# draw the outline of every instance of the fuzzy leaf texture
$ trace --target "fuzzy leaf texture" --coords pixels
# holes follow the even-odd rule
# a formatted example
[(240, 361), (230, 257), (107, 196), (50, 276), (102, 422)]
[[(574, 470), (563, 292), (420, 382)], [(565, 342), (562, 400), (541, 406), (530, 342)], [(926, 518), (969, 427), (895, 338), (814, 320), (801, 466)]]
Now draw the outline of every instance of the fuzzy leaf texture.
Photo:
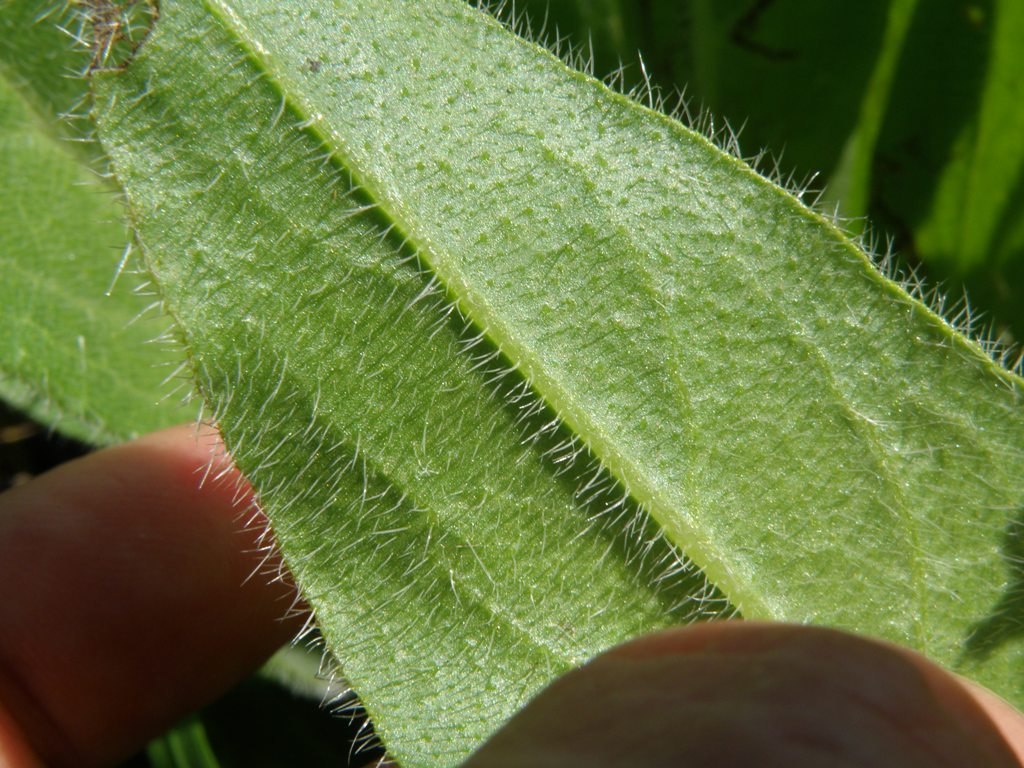
[(183, 351), (238, 463), (259, 491), (288, 564), (312, 603), (332, 649), (393, 753), (404, 766), (454, 765), (551, 678), (620, 640), (676, 622), (729, 614), (840, 626), (910, 645), (1024, 705), (1018, 528), (1024, 489), (1021, 382), (885, 276), (832, 224), (682, 124), (605, 88), (460, 0), (281, 4), (259, 0), (167, 1), (151, 35), (126, 70), (94, 77), (101, 137), (112, 156), (146, 258), (180, 327)]
[[(167, 326), (142, 317), (154, 298), (133, 293), (132, 275), (116, 276), (130, 236), (115, 197), (118, 188), (101, 180), (92, 167), (99, 154), (83, 141), (89, 130), (68, 120), (58, 120), (58, 114), (83, 109), (89, 84), (81, 75), (90, 62), (87, 52), (74, 50), (54, 18), (39, 19), (43, 10), (35, 3), (0, 0), (0, 164), (0, 349), (0, 396), (44, 423), (88, 442), (111, 443), (187, 419), (195, 410), (182, 408), (175, 398), (162, 399), (161, 380), (174, 370), (175, 358), (158, 345), (147, 344)], [(62, 15), (50, 5), (50, 18)]]
[[(716, 125), (740, 125), (746, 149), (771, 148), (784, 174), (804, 179), (815, 173), (828, 201), (849, 218), (869, 215), (881, 234), (892, 237), (909, 265), (926, 265), (927, 281), (959, 299), (965, 286), (977, 316), (1011, 338), (1024, 339), (1024, 141), (1024, 49), (1016, 42), (1024, 37), (1024, 6), (1016, 0), (923, 3), (912, 0), (865, 0), (855, 3), (790, 0), (786, 2), (694, 0), (517, 0), (516, 7), (528, 14), (534, 27), (577, 46), (602, 74), (624, 65), (621, 76), (628, 88), (639, 84), (645, 72), (666, 94), (684, 86), (692, 101), (706, 106)], [(955, 57), (935, 56), (936, 50), (956, 50)]]
[[(893, 234), (911, 258), (923, 260), (935, 281), (966, 282), (974, 305), (985, 309), (996, 326), (1008, 326), (1018, 340), (1024, 337), (1024, 303), (1020, 296), (1024, 278), (1024, 116), (1024, 49), (1017, 43), (1024, 34), (1024, 5), (1014, 0), (984, 0), (966, 3), (924, 3), (910, 0), (833, 4), (802, 0), (786, 3), (717, 3), (712, 0), (693, 0), (695, 64), (694, 90), (716, 113), (745, 124), (744, 139), (755, 146), (786, 147), (785, 160), (803, 173), (823, 171), (829, 196), (851, 217), (870, 213), (885, 233)], [(957, 51), (955, 58), (934, 55), (940, 48)]]

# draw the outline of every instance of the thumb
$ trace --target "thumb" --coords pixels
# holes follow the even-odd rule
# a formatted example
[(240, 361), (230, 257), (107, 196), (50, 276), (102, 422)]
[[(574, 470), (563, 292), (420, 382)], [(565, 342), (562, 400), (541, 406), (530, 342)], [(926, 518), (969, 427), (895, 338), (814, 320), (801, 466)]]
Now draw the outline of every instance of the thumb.
[(471, 758), (464, 768), (559, 767), (682, 766), (704, 768), (727, 766), (870, 766), (874, 768), (1001, 766), (1020, 768), (1013, 746), (1024, 744), (1024, 718), (994, 696), (974, 689), (917, 654), (891, 645), (827, 629), (734, 621), (671, 630), (624, 644), (553, 683)]

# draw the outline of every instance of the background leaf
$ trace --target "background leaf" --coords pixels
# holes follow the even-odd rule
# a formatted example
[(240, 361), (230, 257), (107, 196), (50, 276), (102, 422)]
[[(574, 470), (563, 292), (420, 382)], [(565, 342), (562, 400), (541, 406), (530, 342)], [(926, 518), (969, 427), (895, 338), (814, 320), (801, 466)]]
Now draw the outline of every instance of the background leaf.
[(221, 768), (216, 756), (209, 743), (204, 726), (198, 718), (192, 717), (175, 727), (159, 738), (150, 743), (147, 751), (151, 764), (156, 768)]
[(745, 616), (824, 623), (869, 632), (915, 647), (1021, 702), (1014, 534), (1024, 494), (1020, 382), (883, 276), (833, 226), (684, 127), (605, 89), (460, 2), (314, 5), (284, 10), (271, 2), (211, 0), (206, 7), (166, 2), (155, 31), (125, 73), (96, 78), (102, 126), (146, 253), (233, 455), (260, 492), (290, 566), (316, 608), (327, 639), (396, 755), (408, 766), (455, 763), (544, 682), (610, 644), (653, 628), (728, 608), (673, 547), (682, 547)]
[(97, 147), (84, 141), (89, 125), (57, 119), (64, 111), (84, 110), (88, 84), (80, 75), (89, 64), (89, 53), (72, 49), (70, 38), (57, 27), (58, 19), (41, 13), (39, 3), (1, 2), (0, 33), (6, 43), (0, 51), (0, 166), (5, 183), (0, 188), (0, 328), (0, 395), (40, 421), (91, 443), (113, 442), (189, 419), (196, 410), (182, 408), (161, 383), (177, 363), (175, 355), (150, 342), (166, 327), (154, 320), (133, 322), (153, 301), (151, 296), (133, 294), (138, 278), (130, 274), (116, 280), (129, 237), (115, 195), (120, 191), (88, 167), (101, 156)]
[[(1024, 35), (1024, 10), (1019, 3), (1003, 0), (990, 2), (954, 3), (934, 8), (925, 3), (913, 21), (875, 161), (873, 214), (883, 228), (897, 235), (900, 248), (912, 259), (920, 259), (932, 267), (932, 276), (944, 279), (954, 292), (958, 283), (966, 282), (972, 303), (987, 311), (997, 330), (1008, 329), (1016, 340), (1024, 339), (1024, 183), (1024, 54), (1018, 42)], [(938, 47), (957, 51), (957, 57), (934, 56)]]

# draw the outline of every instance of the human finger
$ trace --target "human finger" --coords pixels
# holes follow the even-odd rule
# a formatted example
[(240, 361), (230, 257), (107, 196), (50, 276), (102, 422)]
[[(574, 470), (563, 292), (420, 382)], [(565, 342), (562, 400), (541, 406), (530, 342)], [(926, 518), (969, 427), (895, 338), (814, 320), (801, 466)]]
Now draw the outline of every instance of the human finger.
[[(198, 440), (195, 425), (173, 428), (72, 461), (0, 497), (0, 703), (12, 723), (45, 764), (85, 766), (106, 763), (126, 755), (185, 714), (210, 701), (246, 675), (296, 631), (298, 617), (282, 620), (296, 594), (290, 583), (264, 575), (249, 578), (263, 561), (261, 533), (266, 521), (252, 518), (251, 492), (231, 466), (213, 467), (220, 481), (201, 484), (197, 470), (210, 463), (210, 439)], [(12, 735), (6, 742), (16, 751), (18, 738)]]
[[(472, 757), (464, 768), (509, 768), (513, 766), (615, 768), (630, 766), (686, 766), (690, 768), (720, 768), (724, 766), (795, 766), (926, 768), (981, 766), (1020, 768), (1006, 734), (961, 681), (920, 656), (892, 645), (832, 630), (802, 626), (735, 621), (710, 623), (660, 633), (622, 645), (554, 682)], [(1021, 715), (1014, 713), (1011, 727), (1021, 728)]]

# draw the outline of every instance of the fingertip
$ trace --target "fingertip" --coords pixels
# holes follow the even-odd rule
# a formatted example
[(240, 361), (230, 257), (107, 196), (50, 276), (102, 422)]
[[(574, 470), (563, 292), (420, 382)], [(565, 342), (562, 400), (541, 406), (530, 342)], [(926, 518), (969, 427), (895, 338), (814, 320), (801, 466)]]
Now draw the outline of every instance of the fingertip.
[(0, 623), (0, 692), (30, 742), (49, 764), (89, 765), (125, 755), (183, 715), (213, 699), (254, 668), (297, 630), (296, 619), (282, 620), (296, 596), (294, 587), (283, 578), (248, 576), (262, 567), (276, 574), (278, 566), (264, 549), (264, 522), (252, 505), (249, 487), (222, 455), (215, 438), (191, 425), (172, 428), (68, 463), (5, 495), (0, 502), (0, 603), (6, 619)]
[(42, 764), (34, 752), (29, 746), (21, 730), (1, 704), (0, 707), (0, 767), (5, 768), (42, 768)]
[(1020, 764), (1024, 766), (1024, 715), (1003, 699), (987, 689), (961, 677), (958, 681), (969, 693), (986, 714), (998, 730), (1016, 757)]
[(951, 675), (917, 655), (891, 645), (832, 630), (800, 626), (735, 621), (705, 624), (661, 632), (624, 644), (554, 682), (475, 754), (465, 768), (503, 768), (517, 765), (607, 768), (640, 765), (686, 765), (695, 768), (712, 768), (723, 765), (791, 766), (956, 767), (971, 765), (1019, 767), (1014, 753), (986, 713)]

